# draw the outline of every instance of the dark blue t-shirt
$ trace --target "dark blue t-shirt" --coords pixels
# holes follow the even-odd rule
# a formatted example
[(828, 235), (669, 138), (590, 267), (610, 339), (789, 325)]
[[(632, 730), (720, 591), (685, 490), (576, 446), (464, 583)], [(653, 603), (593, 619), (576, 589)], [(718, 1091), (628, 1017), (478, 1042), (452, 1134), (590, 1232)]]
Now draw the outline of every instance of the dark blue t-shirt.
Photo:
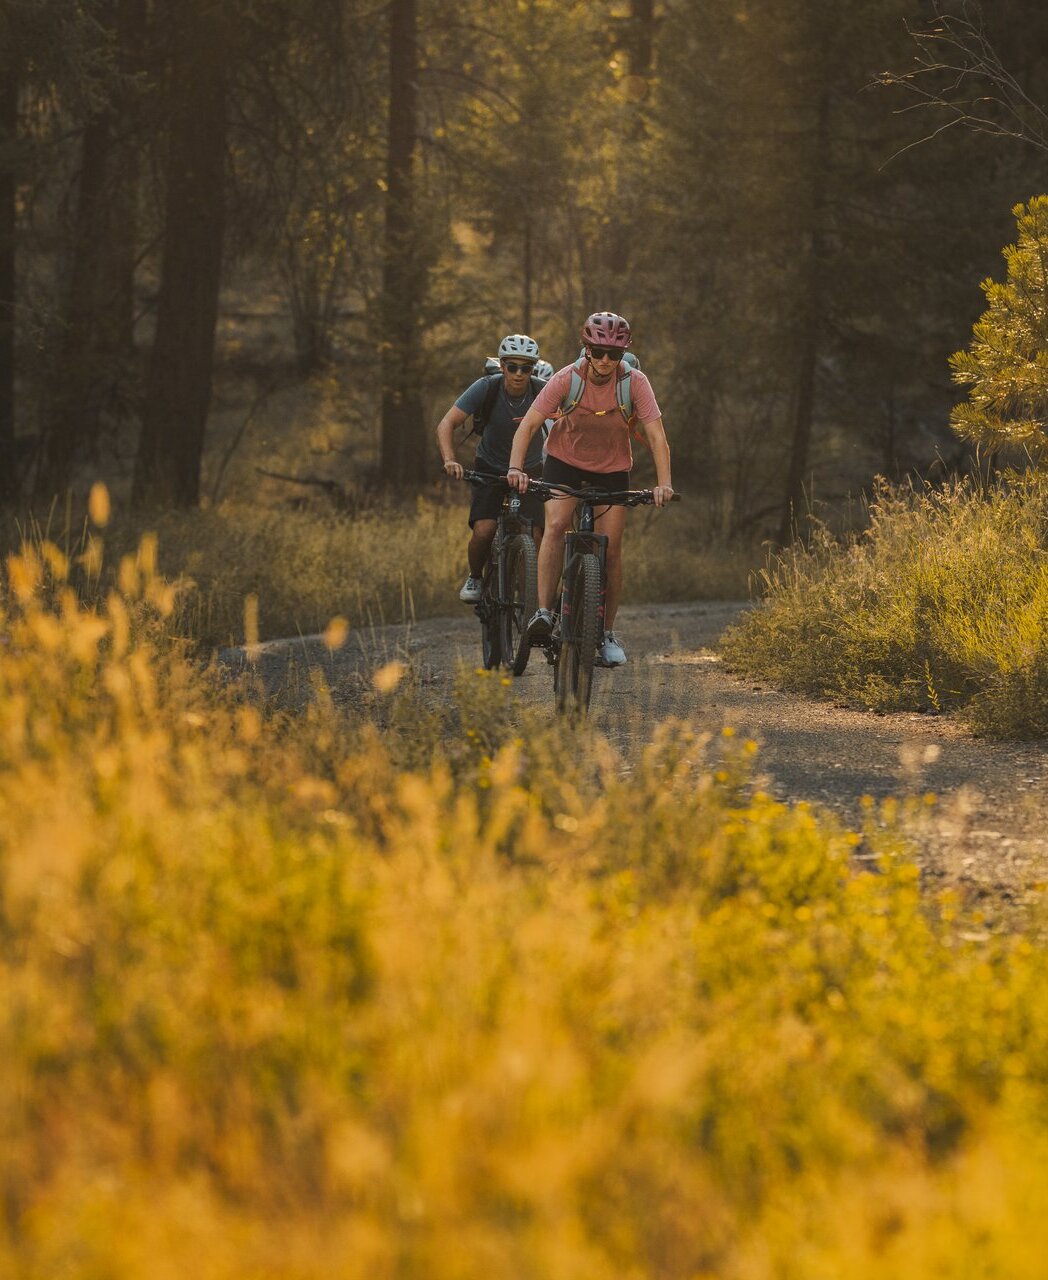
[[(509, 400), (503, 380), (486, 426), (477, 445), (476, 458), (503, 472), (508, 467), (514, 433), (535, 398), (530, 379), (520, 399)], [(488, 390), (488, 377), (481, 377), (463, 392), (455, 402), (457, 408), (471, 415), (480, 411)], [(531, 440), (525, 464), (527, 470), (540, 468), (542, 462), (543, 434), (537, 429)]]

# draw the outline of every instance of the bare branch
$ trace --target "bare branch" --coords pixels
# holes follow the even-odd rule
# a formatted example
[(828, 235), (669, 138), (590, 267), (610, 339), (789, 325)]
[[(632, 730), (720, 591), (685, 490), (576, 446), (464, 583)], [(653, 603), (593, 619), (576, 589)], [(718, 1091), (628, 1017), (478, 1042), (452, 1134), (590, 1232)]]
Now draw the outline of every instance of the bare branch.
[(895, 112), (902, 115), (921, 106), (951, 113), (952, 120), (902, 148), (890, 160), (933, 138), (956, 124), (975, 132), (1017, 140), (1048, 152), (1048, 109), (1033, 99), (1011, 71), (1005, 67), (986, 33), (979, 5), (973, 0), (962, 0), (956, 13), (936, 3), (934, 23), (923, 28), (906, 27), (918, 50), (915, 68), (905, 73), (886, 71), (879, 78), (880, 85), (898, 87), (919, 100)]
[(255, 466), (256, 472), (267, 477), (302, 486), (319, 488), (341, 505), (347, 505), (348, 497), (345, 487), (336, 481), (320, 477), (308, 476), (296, 476), (274, 471), (260, 466)]

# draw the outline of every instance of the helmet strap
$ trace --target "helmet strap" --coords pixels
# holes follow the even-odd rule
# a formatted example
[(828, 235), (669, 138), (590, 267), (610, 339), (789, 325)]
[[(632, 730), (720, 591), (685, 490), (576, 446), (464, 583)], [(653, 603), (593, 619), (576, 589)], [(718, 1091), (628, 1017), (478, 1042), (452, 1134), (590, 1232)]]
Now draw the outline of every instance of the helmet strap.
[(601, 375), (596, 369), (589, 353), (587, 350), (585, 357), (589, 373), (592, 377), (596, 385), (605, 385), (614, 378), (617, 365), (613, 372), (606, 375)]

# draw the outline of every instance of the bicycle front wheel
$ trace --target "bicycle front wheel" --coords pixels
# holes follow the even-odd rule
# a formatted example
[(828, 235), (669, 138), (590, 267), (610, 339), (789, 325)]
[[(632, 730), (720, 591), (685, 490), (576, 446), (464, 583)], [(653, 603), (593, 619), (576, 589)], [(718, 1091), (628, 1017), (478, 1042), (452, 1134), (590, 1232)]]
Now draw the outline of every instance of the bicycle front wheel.
[(506, 554), (506, 597), (502, 614), (502, 661), (517, 677), (525, 671), (530, 655), (530, 646), (525, 633), (527, 624), (537, 607), (537, 553), (534, 541), (530, 535), (520, 533), (510, 541)]
[(561, 614), (561, 640), (554, 674), (557, 711), (584, 713), (588, 708), (591, 695), (593, 670), (597, 645), (600, 635), (601, 573), (599, 559), (595, 554), (587, 553), (578, 558), (571, 582), (565, 593)]
[(483, 573), (481, 599), (477, 607), (482, 629), (482, 648), (483, 664), (486, 669), (492, 669), (500, 664), (502, 651), (501, 638), (501, 624), (498, 594), (498, 580), (495, 557), (491, 555)]

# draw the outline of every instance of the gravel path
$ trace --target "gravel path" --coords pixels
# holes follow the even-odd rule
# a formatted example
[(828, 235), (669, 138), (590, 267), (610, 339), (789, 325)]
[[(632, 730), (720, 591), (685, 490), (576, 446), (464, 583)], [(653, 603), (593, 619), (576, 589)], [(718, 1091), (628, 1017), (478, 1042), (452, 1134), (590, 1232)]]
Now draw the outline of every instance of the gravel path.
[[(631, 659), (623, 669), (596, 672), (592, 711), (595, 724), (625, 751), (647, 738), (654, 721), (674, 714), (714, 734), (727, 725), (758, 742), (760, 785), (784, 801), (806, 801), (828, 808), (851, 825), (861, 823), (860, 798), (936, 794), (937, 801), (919, 827), (918, 857), (927, 883), (957, 887), (966, 902), (979, 904), (992, 922), (1014, 906), (1041, 898), (1040, 883), (1048, 880), (1048, 757), (1043, 744), (996, 743), (974, 738), (951, 719), (915, 714), (873, 715), (785, 694), (734, 677), (725, 670), (714, 649), (721, 632), (747, 606), (738, 602), (702, 602), (687, 604), (626, 606), (620, 613), (617, 629)], [(452, 617), (352, 634), (346, 645), (331, 656), (316, 637), (264, 644), (259, 667), (270, 688), (307, 689), (306, 668), (321, 668), (336, 695), (373, 666), (406, 653), (419, 665), (425, 687), (445, 697), (458, 664), (479, 662), (479, 627), (471, 610)], [(541, 654), (533, 654), (528, 670), (514, 685), (522, 700), (552, 707), (552, 673)]]

